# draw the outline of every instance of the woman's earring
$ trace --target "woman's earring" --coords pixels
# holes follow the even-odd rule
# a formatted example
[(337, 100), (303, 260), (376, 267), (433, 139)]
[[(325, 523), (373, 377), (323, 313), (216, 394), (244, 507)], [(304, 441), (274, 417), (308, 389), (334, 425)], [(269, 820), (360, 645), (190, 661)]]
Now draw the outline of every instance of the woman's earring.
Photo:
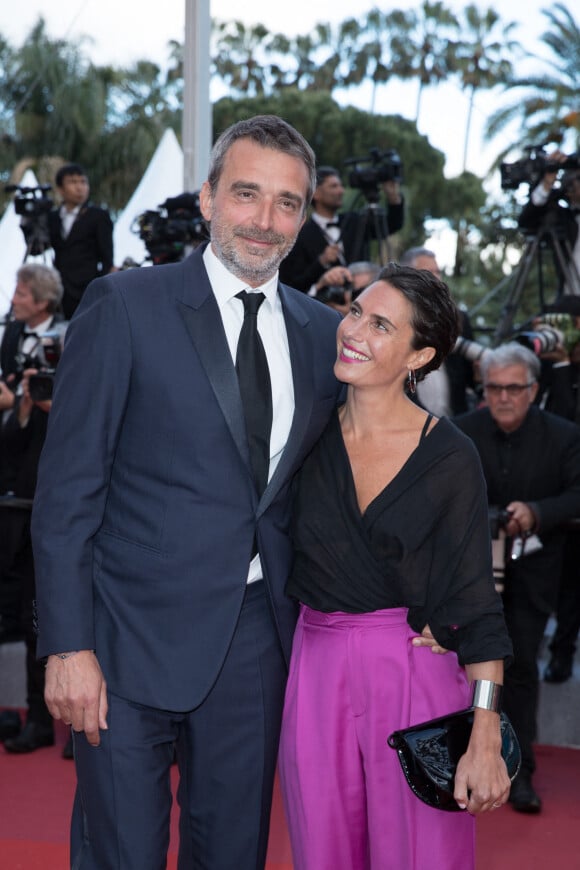
[(411, 395), (415, 395), (416, 389), (417, 379), (415, 370), (408, 370), (408, 390)]

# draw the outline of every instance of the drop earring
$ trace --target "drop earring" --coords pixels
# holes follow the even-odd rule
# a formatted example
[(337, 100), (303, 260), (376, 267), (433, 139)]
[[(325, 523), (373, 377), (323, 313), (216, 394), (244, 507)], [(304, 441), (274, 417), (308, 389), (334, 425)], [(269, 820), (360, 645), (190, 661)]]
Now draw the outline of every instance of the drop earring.
[(411, 395), (415, 395), (416, 389), (417, 379), (415, 370), (408, 370), (408, 381), (407, 379), (408, 386), (408, 390)]

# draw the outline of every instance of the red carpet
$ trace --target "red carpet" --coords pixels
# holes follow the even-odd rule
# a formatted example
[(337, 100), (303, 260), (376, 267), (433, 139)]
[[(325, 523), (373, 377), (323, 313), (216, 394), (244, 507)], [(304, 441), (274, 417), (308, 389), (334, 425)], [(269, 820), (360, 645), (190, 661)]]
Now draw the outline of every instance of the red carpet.
[[(478, 821), (477, 870), (545, 870), (550, 867), (571, 870), (580, 867), (579, 841), (580, 819), (580, 750), (540, 746), (537, 752), (538, 764), (535, 785), (544, 803), (544, 811), (538, 816), (527, 816), (516, 813), (507, 807)], [(75, 783), (74, 764), (61, 759), (60, 752), (65, 740), (65, 730), (59, 727), (56, 747), (42, 750), (27, 756), (11, 756), (0, 749), (0, 870), (68, 870), (68, 821)], [(275, 797), (267, 870), (292, 870), (290, 852), (278, 790)], [(176, 870), (175, 821), (167, 870)]]

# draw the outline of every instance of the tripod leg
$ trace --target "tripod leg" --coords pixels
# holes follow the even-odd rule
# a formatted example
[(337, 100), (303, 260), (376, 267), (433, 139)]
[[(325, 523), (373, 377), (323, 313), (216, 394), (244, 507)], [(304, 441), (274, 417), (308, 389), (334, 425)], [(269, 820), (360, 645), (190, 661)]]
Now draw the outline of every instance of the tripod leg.
[(576, 295), (580, 295), (580, 275), (572, 254), (569, 243), (561, 240), (554, 236), (552, 240), (553, 247), (556, 260), (560, 268), (563, 279), (563, 292), (569, 294)]
[(540, 236), (538, 235), (528, 242), (514, 276), (514, 282), (503, 307), (494, 337), (494, 343), (499, 344), (510, 335), (515, 314), (532, 265), (539, 249)]

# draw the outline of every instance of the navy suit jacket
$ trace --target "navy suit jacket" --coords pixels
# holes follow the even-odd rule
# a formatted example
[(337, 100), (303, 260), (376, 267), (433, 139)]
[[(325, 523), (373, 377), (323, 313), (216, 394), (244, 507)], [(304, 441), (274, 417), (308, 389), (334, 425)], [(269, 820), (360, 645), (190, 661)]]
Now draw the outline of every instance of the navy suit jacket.
[(226, 656), (243, 600), (255, 530), (271, 609), (285, 656), (289, 656), (296, 615), (295, 604), (283, 594), (291, 560), (289, 532), (291, 479), (320, 435), (337, 401), (340, 386), (333, 375), (338, 317), (325, 306), (284, 285), (279, 286), (288, 335), (295, 392), (295, 413), (287, 445), (273, 476), (259, 501), (253, 484), (238, 384), (219, 310), (204, 267), (201, 248), (181, 263), (129, 270), (99, 279), (90, 285), (68, 330), (64, 353), (58, 367), (53, 404), (41, 462), (32, 519), (38, 602), (38, 656), (73, 649), (95, 649), (111, 692), (158, 709), (181, 711), (194, 709), (208, 693)]

